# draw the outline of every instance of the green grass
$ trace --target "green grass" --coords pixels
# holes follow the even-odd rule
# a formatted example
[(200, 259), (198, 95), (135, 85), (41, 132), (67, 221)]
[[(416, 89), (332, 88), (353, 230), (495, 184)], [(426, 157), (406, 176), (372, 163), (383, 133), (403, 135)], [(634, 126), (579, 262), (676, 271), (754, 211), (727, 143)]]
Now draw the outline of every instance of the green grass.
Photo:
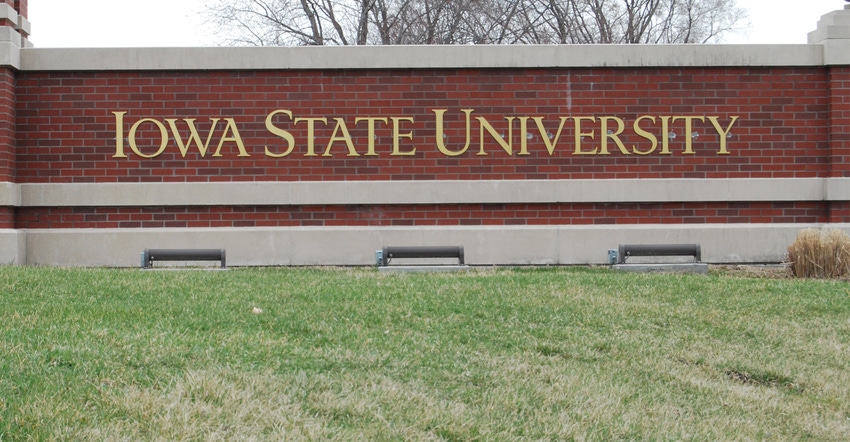
[(418, 440), (817, 440), (850, 439), (850, 286), (846, 282), (743, 277), (724, 273), (705, 275), (638, 275), (583, 268), (478, 270), (459, 274), (388, 274), (369, 269), (239, 269), (226, 272), (31, 268), (3, 267), (0, 278), (0, 440)]

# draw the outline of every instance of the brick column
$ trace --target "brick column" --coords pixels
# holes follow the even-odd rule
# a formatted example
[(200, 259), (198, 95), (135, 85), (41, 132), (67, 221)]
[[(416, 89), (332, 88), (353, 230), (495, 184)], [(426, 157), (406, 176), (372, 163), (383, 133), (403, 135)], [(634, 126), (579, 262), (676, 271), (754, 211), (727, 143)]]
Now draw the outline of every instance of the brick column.
[(0, 193), (0, 201), (5, 201), (0, 206), (0, 242), (3, 248), (3, 259), (9, 262), (23, 263), (23, 258), (20, 243), (20, 233), (11, 230), (14, 226), (15, 205), (14, 188), (10, 183), (14, 183), (16, 175), (16, 120), (15, 116), (16, 88), (16, 71), (20, 65), (20, 49), (28, 44), (27, 38), (29, 30), (29, 24), (25, 18), (27, 1), (1, 0), (0, 5)]
[(27, 0), (14, 0), (14, 7), (18, 14), (18, 21), (17, 30), (21, 36), (22, 40), (21, 47), (28, 47), (32, 45), (28, 42), (28, 37), (30, 34), (30, 24), (28, 20), (28, 5)]
[[(817, 29), (808, 35), (808, 43), (822, 45), (824, 50), (824, 63), (828, 71), (829, 85), (829, 138), (830, 160), (829, 178), (850, 178), (850, 4), (842, 10), (832, 12), (821, 17)], [(830, 201), (830, 222), (850, 222), (850, 201)]]
[(14, 0), (14, 6), (19, 15), (25, 18), (29, 17), (28, 16), (28, 0)]
[[(0, 0), (0, 27), (8, 28), (18, 34), (12, 37), (16, 39), (19, 47), (30, 47), (28, 39), (31, 27), (27, 18), (28, 12), (28, 5), (27, 0)], [(4, 41), (8, 32), (4, 29)]]
[(15, 182), (15, 107), (15, 76), (12, 69), (5, 67), (0, 70), (0, 182)]
[(829, 77), (829, 101), (830, 109), (829, 132), (830, 162), (830, 177), (850, 177), (850, 4), (842, 10), (832, 12), (821, 17), (816, 30), (808, 34), (808, 43), (821, 45), (824, 50), (824, 61)]
[[(831, 177), (850, 177), (850, 66), (833, 66), (829, 68), (830, 114), (830, 138), (831, 164)], [(850, 53), (850, 46), (847, 51)]]
[(24, 16), (19, 13), (19, 8), (26, 12), (26, 0), (0, 0), (0, 25), (0, 182), (15, 182), (15, 148), (16, 144), (15, 127), (15, 73), (20, 64), (20, 49), (26, 42), (26, 32), (21, 33), (21, 29), (28, 29), (29, 25)]
[[(839, 178), (845, 178), (850, 177), (850, 66), (829, 66), (829, 135), (830, 157), (830, 177)], [(830, 201), (830, 222), (850, 223), (850, 201)], [(848, 45), (848, 54), (850, 54), (850, 45)]]

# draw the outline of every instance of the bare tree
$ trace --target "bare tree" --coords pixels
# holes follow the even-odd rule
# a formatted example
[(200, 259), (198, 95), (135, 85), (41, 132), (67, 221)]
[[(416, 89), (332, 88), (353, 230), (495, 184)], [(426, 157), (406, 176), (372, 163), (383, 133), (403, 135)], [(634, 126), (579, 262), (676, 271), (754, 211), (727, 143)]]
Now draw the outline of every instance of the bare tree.
[(726, 33), (736, 29), (746, 15), (732, 0), (393, 0), (217, 0), (207, 9), (210, 16), (218, 25), (227, 45), (251, 45), (477, 44), (694, 43), (717, 42)]
[(706, 43), (715, 41), (725, 33), (735, 30), (738, 22), (746, 15), (741, 9), (736, 7), (734, 0), (680, 0), (673, 16), (672, 25), (661, 29), (665, 34), (659, 33), (659, 40), (684, 43)]
[(735, 0), (549, 0), (544, 14), (556, 42), (563, 43), (706, 43), (719, 41), (723, 34), (734, 30), (746, 16), (746, 12), (736, 6)]
[(368, 33), (368, 13), (374, 0), (339, 1), (325, 0), (220, 0), (208, 6), (208, 13), (226, 37), (224, 43), (235, 45), (275, 46), (300, 45), (335, 45), (366, 44)]

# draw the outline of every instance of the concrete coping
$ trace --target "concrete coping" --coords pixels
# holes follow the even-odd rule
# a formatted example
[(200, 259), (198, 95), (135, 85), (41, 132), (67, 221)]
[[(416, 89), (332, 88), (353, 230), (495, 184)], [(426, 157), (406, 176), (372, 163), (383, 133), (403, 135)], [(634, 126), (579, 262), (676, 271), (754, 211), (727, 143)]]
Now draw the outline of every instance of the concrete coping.
[(787, 66), (824, 66), (824, 46), (817, 44), (777, 45), (674, 44), (670, 45), (488, 45), (442, 46), (253, 47), (155, 48), (23, 48), (20, 52), (20, 71), (224, 70), (324, 70), (347, 69), (479, 69), (614, 67), (754, 67)]

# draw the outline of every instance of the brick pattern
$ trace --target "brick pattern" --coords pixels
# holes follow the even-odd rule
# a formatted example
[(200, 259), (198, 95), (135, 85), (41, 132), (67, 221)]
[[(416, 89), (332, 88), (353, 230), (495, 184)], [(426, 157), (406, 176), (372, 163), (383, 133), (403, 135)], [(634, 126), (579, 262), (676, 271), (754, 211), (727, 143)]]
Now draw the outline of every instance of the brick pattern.
[(0, 0), (0, 3), (5, 3), (12, 7), (18, 14), (23, 16), (24, 18), (28, 18), (28, 0)]
[(495, 204), (427, 205), (331, 206), (183, 207), (67, 208), (24, 208), (18, 210), (15, 227), (19, 229), (58, 228), (156, 228), (324, 226), (445, 226), (468, 225), (542, 225), (736, 223), (820, 223), (829, 220), (828, 203), (814, 202), (773, 202), (737, 203), (665, 203), (603, 204)]
[[(844, 115), (829, 94), (828, 82), (848, 73), (816, 68), (639, 68), (476, 70), (159, 72), (19, 72), (17, 80), (17, 183), (373, 180), (707, 178), (823, 177), (830, 174), (830, 126)], [(640, 116), (715, 115), (726, 125), (730, 116), (739, 116), (728, 142), (729, 155), (717, 155), (720, 138), (709, 122), (695, 124), (694, 155), (682, 155), (686, 136), (682, 120), (669, 128), (678, 135), (670, 144), (671, 155), (624, 155), (612, 144), (609, 155), (574, 155), (575, 133), (572, 121), (566, 123), (553, 156), (549, 154), (533, 121), (529, 120), (528, 156), (519, 156), (519, 121), (513, 121), (513, 157), (509, 155), (485, 132), (485, 155), (479, 155), (479, 130), (475, 117), (484, 117), (501, 135), (509, 132), (505, 116), (543, 117), (548, 133), (556, 133), (560, 116), (618, 116), (628, 124), (621, 138), (626, 147), (648, 148), (647, 141), (631, 132), (631, 122)], [(240, 159), (234, 142), (225, 142), (221, 158), (203, 157), (193, 150), (183, 159), (172, 139), (164, 154), (152, 160), (135, 156), (126, 148), (129, 158), (116, 158), (115, 110), (127, 112), (123, 135), (139, 119), (193, 118), (203, 139), (212, 125), (209, 118), (234, 118), (249, 157)], [(289, 130), (297, 142), (292, 154), (281, 159), (264, 156), (264, 147), (280, 152), (285, 142), (265, 129), (265, 116), (277, 109), (290, 109), (296, 117), (327, 117), (329, 125), (315, 125), (316, 152), (321, 155), (334, 134), (335, 118), (343, 118), (360, 157), (350, 157), (344, 141), (333, 142), (329, 157), (306, 157), (307, 123), (294, 124), (282, 117), (275, 123)], [(400, 151), (417, 150), (414, 156), (390, 156), (394, 139), (390, 124), (377, 123), (374, 138), (376, 156), (365, 155), (369, 141), (367, 123), (354, 124), (357, 117), (414, 117), (415, 123), (399, 122), (401, 133), (412, 132), (413, 140), (401, 138)], [(463, 108), (474, 109), (471, 144), (465, 154), (451, 158), (437, 152), (434, 109), (446, 109), (446, 146), (455, 151), (465, 144)], [(142, 124), (136, 136), (144, 153), (158, 149), (161, 135), (153, 124)], [(585, 151), (598, 146), (603, 134), (599, 121), (583, 123), (582, 131), (594, 130), (594, 139), (586, 139)], [(224, 124), (220, 122), (210, 150), (218, 144)], [(660, 125), (645, 124), (661, 140)]]
[(15, 225), (15, 209), (10, 207), (0, 207), (0, 229), (13, 229)]
[(15, 80), (14, 73), (9, 69), (0, 69), (0, 181), (13, 182), (15, 177), (16, 158), (15, 123)]
[(850, 223), (850, 202), (844, 201), (837, 201), (835, 202), (831, 202), (829, 209), (829, 215), (830, 213), (829, 222), (832, 223)]
[[(26, 183), (384, 180), (431, 180), (841, 177), (850, 175), (850, 68), (844, 67), (814, 68), (711, 68), (451, 70), (196, 72), (0, 72), (0, 179)], [(53, 228), (185, 228), (210, 227), (666, 224), (850, 222), (850, 202), (779, 202), (683, 203), (613, 204), (464, 204), (337, 206), (48, 207), (0, 208), (0, 227), (24, 229)], [(567, 121), (552, 155), (532, 119), (527, 121), (529, 137), (520, 136), (518, 118), (509, 124), (503, 117), (543, 117), (548, 134), (557, 133), (560, 117), (595, 117), (596, 121), (584, 121), (581, 132), (594, 132), (581, 140), (583, 153), (598, 148), (605, 137), (600, 117), (615, 116), (627, 121), (626, 131), (619, 137), (627, 148), (647, 149), (647, 140), (631, 131), (631, 123), (641, 116), (718, 116), (725, 125), (733, 115), (739, 117), (727, 139), (729, 155), (717, 155), (720, 137), (709, 122), (694, 121), (693, 155), (682, 154), (687, 136), (682, 121), (671, 125), (670, 154), (624, 155), (612, 142), (608, 155), (575, 155), (576, 131), (573, 121)], [(232, 138), (223, 144), (221, 158), (211, 156), (224, 135), (222, 120), (210, 138), (210, 151), (204, 158), (192, 147), (184, 159), (171, 137), (164, 154), (149, 160), (131, 153), (128, 139), (121, 141), (129, 158), (116, 158), (116, 118), (111, 112), (126, 112), (120, 136), (125, 139), (131, 126), (142, 118), (169, 119), (193, 118), (201, 138), (205, 140), (215, 118), (233, 118), (248, 157), (241, 157)], [(295, 118), (325, 117), (329, 124), (315, 123), (313, 157), (307, 155), (308, 128), (278, 115), (275, 124), (288, 130), (297, 142), (290, 156), (275, 159), (264, 155), (266, 145), (275, 153), (286, 149), (285, 142), (265, 128), (266, 115), (281, 108), (291, 111)], [(446, 109), (445, 144), (451, 151), (464, 147), (465, 133), (464, 109), (474, 109), (469, 149), (454, 158), (439, 153), (435, 109)], [(157, 150), (162, 137), (153, 122), (141, 124), (135, 138), (145, 154)], [(400, 152), (416, 151), (413, 155), (391, 156), (394, 138), (391, 117), (413, 118), (399, 121)], [(343, 120), (359, 156), (351, 156), (334, 119)], [(373, 134), (355, 118), (387, 118), (376, 123)], [(508, 155), (495, 137), (511, 139), (514, 155)], [(495, 134), (480, 132), (476, 117), (485, 118)], [(645, 127), (660, 140), (665, 136), (661, 127), (646, 122)], [(525, 137), (529, 155), (517, 155)], [(484, 156), (480, 150), (479, 135), (484, 134)], [(365, 155), (373, 142), (376, 156)], [(330, 157), (321, 156), (330, 143)]]
[(850, 67), (843, 66), (830, 69), (830, 112), (829, 116), (830, 126), (830, 140), (831, 176), (838, 177), (850, 177)]

